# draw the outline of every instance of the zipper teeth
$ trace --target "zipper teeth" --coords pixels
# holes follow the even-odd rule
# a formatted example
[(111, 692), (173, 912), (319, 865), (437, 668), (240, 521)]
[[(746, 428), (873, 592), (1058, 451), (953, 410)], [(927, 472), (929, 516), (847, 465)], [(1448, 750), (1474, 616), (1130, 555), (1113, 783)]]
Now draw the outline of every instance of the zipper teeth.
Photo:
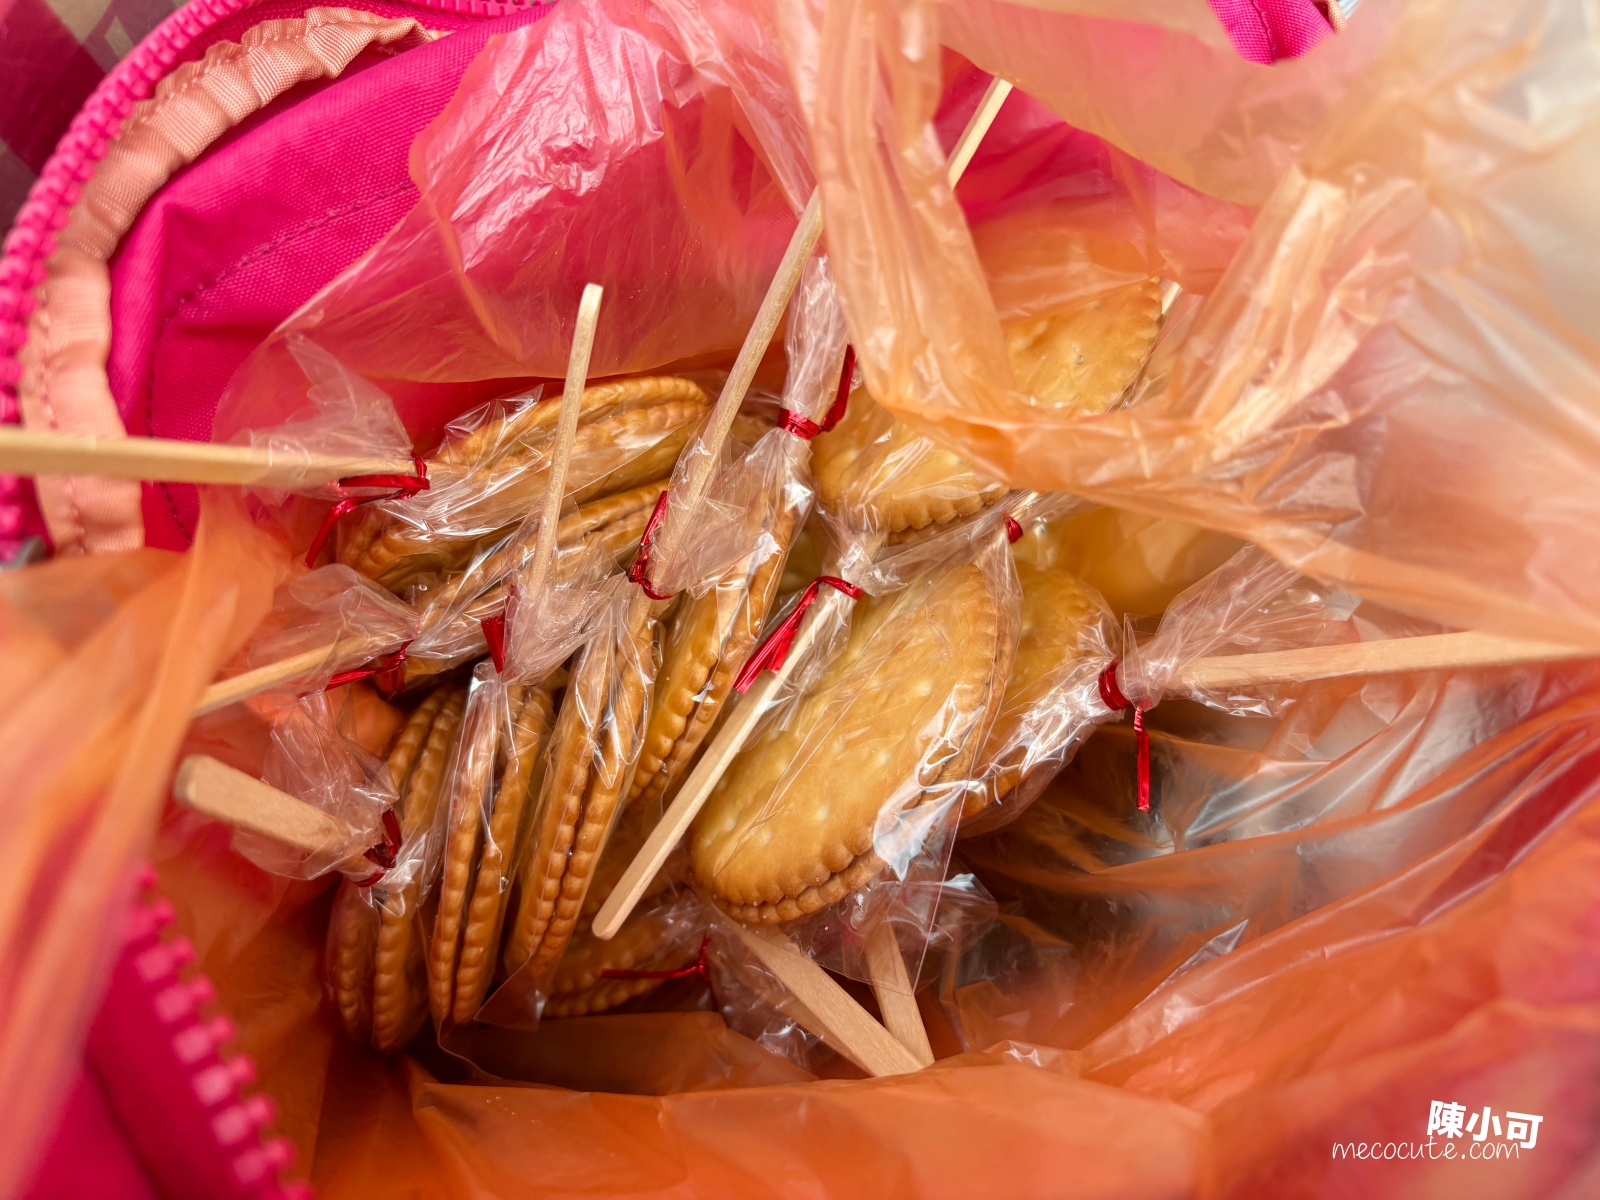
[[(171, 72), (198, 38), (225, 19), (251, 7), (257, 0), (192, 0), (167, 18), (101, 81), (72, 122), (17, 215), (0, 257), (0, 420), (13, 418), (20, 370), (18, 354), (26, 338), (27, 321), (35, 306), (34, 291), (44, 279), (45, 263), (55, 248), (57, 232), (66, 224), (71, 207), (133, 106), (151, 95), (157, 83)], [(407, 0), (418, 7), (489, 18), (540, 5), (538, 0)]]
[[(222, 1168), (235, 1186), (231, 1196), (256, 1200), (314, 1200), (310, 1186), (300, 1181), (283, 1182), (278, 1175), (295, 1159), (295, 1145), (287, 1138), (263, 1133), (277, 1113), (267, 1096), (243, 1091), (257, 1078), (254, 1062), (244, 1053), (223, 1054), (223, 1047), (235, 1039), (234, 1025), (223, 1015), (204, 1016), (203, 1009), (214, 1007), (215, 987), (202, 972), (186, 969), (196, 955), (188, 939), (168, 935), (175, 909), (155, 891), (155, 872), (146, 867), (139, 881), (139, 892), (126, 917), (115, 999), (110, 1001), (151, 1015), (152, 1019), (139, 1027), (160, 1029), (145, 1040), (144, 1050), (160, 1050), (158, 1063), (147, 1058), (123, 1084), (140, 1089), (139, 1072), (158, 1065), (160, 1074), (183, 1083), (182, 1093), (199, 1119), (168, 1109), (163, 1117), (193, 1132), (201, 1127), (208, 1142), (203, 1156)], [(96, 1065), (103, 1075), (116, 1073), (118, 1055), (95, 1054)]]

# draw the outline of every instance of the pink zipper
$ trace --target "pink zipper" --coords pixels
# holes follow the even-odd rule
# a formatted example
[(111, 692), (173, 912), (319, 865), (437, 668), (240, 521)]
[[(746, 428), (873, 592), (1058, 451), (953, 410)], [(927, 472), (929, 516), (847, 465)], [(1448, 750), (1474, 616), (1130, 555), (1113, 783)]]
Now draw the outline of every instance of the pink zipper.
[(154, 893), (155, 873), (147, 869), (141, 881), (141, 894), (125, 918), (123, 944), (87, 1043), (87, 1058), (141, 1162), (170, 1200), (309, 1200), (313, 1194), (307, 1183), (280, 1181), (280, 1174), (296, 1157), (291, 1140), (264, 1132), (277, 1116), (266, 1095), (245, 1092), (257, 1075), (249, 1057), (225, 1052), (236, 1033), (228, 1018), (214, 1012), (216, 989), (207, 977), (189, 969), (196, 955), (189, 940), (170, 935), (173, 907)]
[[(256, 5), (259, 0), (193, 0), (167, 18), (102, 80), (66, 132), (17, 215), (0, 258), (0, 421), (16, 421), (16, 388), (20, 373), (18, 354), (26, 337), (27, 321), (34, 307), (33, 292), (43, 279), (45, 263), (54, 249), (56, 233), (65, 225), (69, 211), (122, 123), (135, 104), (151, 95), (157, 83), (191, 55), (193, 48), (219, 23)], [(490, 20), (537, 4), (536, 0), (405, 0), (411, 6)], [(348, 7), (365, 8), (358, 0)]]

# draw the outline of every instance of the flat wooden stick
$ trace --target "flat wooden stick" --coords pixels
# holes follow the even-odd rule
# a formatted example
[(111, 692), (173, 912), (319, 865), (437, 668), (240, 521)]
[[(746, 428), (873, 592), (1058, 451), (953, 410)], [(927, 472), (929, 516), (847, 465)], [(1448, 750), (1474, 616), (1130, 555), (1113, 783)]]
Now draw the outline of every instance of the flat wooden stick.
[(873, 989), (886, 1027), (923, 1066), (931, 1066), (934, 1060), (932, 1049), (894, 931), (887, 922), (880, 921), (867, 936), (865, 944)]
[(525, 584), (527, 596), (537, 595), (545, 586), (554, 554), (569, 464), (579, 420), (582, 396), (587, 379), (603, 290), (600, 285), (589, 283), (582, 292), (558, 418), (557, 434), (546, 483), (544, 501), (533, 560)]
[(347, 845), (355, 834), (349, 827), (320, 810), (214, 758), (202, 754), (187, 757), (180, 766), (173, 784), (173, 796), (182, 806), (213, 819), (270, 837), (306, 853), (325, 852), (330, 846)]
[(1304, 681), (1359, 675), (1371, 675), (1430, 670), (1450, 670), (1600, 657), (1594, 650), (1475, 632), (1451, 633), (1311, 647), (1286, 651), (1211, 657), (1195, 661), (1180, 677), (1183, 684), (1207, 688)]
[(805, 614), (783, 664), (776, 672), (764, 672), (734, 709), (709, 746), (596, 915), (591, 929), (602, 940), (614, 937), (710, 795), (713, 788), (746, 741), (780, 688), (807, 656), (832, 607), (844, 603), (845, 596), (829, 588)]
[(850, 996), (823, 970), (780, 935), (769, 935), (731, 922), (729, 927), (748, 950), (803, 1005), (803, 1013), (794, 1013), (811, 1031), (873, 1077), (913, 1073), (924, 1065)]
[(192, 715), (199, 717), (289, 682), (311, 672), (338, 652), (351, 649), (354, 643), (346, 642), (325, 645), (217, 682), (207, 688)]
[(204, 484), (254, 484), (288, 488), (319, 485), (350, 476), (380, 474), (412, 474), (416, 468), (410, 458), (344, 457), (313, 454), (300, 455), (258, 447), (127, 436), (102, 438), (4, 426), (0, 428), (0, 472), (28, 475), (83, 475), (125, 479)]
[(994, 76), (978, 106), (954, 146), (947, 160), (947, 180), (953, 190), (966, 170), (982, 139), (992, 125), (1001, 107), (1013, 90), (1012, 83)]

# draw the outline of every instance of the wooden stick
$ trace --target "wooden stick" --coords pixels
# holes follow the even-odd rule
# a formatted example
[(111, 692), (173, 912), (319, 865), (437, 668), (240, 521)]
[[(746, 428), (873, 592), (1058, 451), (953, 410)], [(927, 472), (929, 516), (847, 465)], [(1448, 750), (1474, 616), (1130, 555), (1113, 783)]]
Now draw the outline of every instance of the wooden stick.
[(865, 943), (873, 989), (886, 1027), (923, 1066), (931, 1066), (934, 1060), (932, 1049), (894, 931), (888, 922), (880, 921), (867, 936)]
[(912, 1073), (924, 1066), (915, 1056), (845, 992), (835, 980), (780, 935), (770, 935), (730, 922), (728, 926), (753, 956), (802, 1004), (804, 1012), (793, 1014), (814, 1033), (873, 1077)]
[(1303, 648), (1294, 650), (1204, 658), (1196, 661), (1180, 676), (1183, 684), (1208, 688), (1316, 680), (1358, 675), (1376, 675), (1411, 671), (1464, 669), (1600, 657), (1594, 650), (1475, 632), (1459, 632)]
[(710, 795), (713, 788), (746, 741), (780, 688), (807, 656), (817, 636), (835, 607), (845, 602), (843, 594), (829, 589), (805, 614), (781, 669), (762, 674), (729, 716), (596, 915), (591, 929), (602, 940), (614, 937)]
[(295, 454), (269, 448), (127, 436), (97, 437), (0, 426), (0, 472), (28, 475), (86, 475), (111, 478), (205, 484), (256, 484), (287, 488), (318, 485), (350, 476), (378, 474), (412, 474), (416, 468), (410, 459)]
[(192, 715), (199, 717), (296, 679), (313, 671), (341, 650), (349, 651), (355, 643), (337, 642), (310, 650), (247, 672), (216, 682), (206, 689)]
[(1001, 107), (1014, 88), (1011, 83), (998, 77), (993, 77), (977, 108), (955, 144), (947, 160), (947, 180), (953, 190), (966, 170), (982, 139), (992, 125)]
[(173, 795), (182, 806), (213, 819), (273, 838), (307, 854), (325, 852), (332, 846), (347, 846), (355, 835), (349, 827), (319, 809), (206, 755), (193, 755), (183, 761), (174, 780)]
[(544, 588), (554, 556), (569, 464), (579, 420), (582, 396), (587, 379), (603, 290), (600, 285), (589, 283), (582, 292), (559, 413), (556, 439), (545, 487), (544, 501), (533, 560), (524, 585), (526, 597), (536, 596)]

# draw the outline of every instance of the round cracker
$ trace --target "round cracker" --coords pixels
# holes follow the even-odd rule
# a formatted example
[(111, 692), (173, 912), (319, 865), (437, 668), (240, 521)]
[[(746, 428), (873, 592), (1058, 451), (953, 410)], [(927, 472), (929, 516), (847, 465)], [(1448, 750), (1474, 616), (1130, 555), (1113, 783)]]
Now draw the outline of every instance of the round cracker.
[(755, 646), (776, 595), (788, 546), (794, 536), (797, 513), (786, 505), (776, 514), (772, 534), (779, 549), (753, 562), (739, 563), (702, 596), (689, 598), (674, 617), (664, 648), (650, 716), (628, 804), (659, 802), (683, 774), (721, 712), (736, 675)]
[(1073, 574), (1059, 569), (1043, 570), (1021, 561), (1015, 564), (1022, 590), (1017, 647), (1001, 703), (977, 758), (975, 774), (984, 778), (985, 786), (969, 791), (962, 815), (965, 820), (1004, 798), (1021, 782), (1037, 740), (1036, 713), (1080, 657), (1085, 633), (1106, 611), (1098, 597)]
[(1092, 413), (1105, 412), (1118, 402), (1139, 373), (1154, 346), (1161, 324), (1161, 290), (1159, 281), (1150, 277), (1127, 284), (1044, 315), (1007, 322), (1004, 331), (1016, 386), (1049, 407)]
[(1006, 493), (1006, 486), (979, 473), (956, 454), (920, 435), (875, 402), (862, 387), (852, 393), (846, 415), (835, 429), (813, 439), (813, 469), (819, 502), (842, 515), (854, 527), (890, 534), (969, 516)]
[[(423, 627), (434, 635), (441, 620), (457, 631), (455, 650), (407, 656), (405, 668), (406, 687), (486, 653), (479, 623), (505, 609), (510, 566), (514, 552), (521, 553), (526, 547), (513, 547), (510, 537), (491, 559), (463, 568), (420, 601)], [(555, 567), (563, 581), (570, 581), (584, 568), (586, 554), (567, 552), (582, 542), (595, 545), (621, 568), (637, 546), (658, 497), (669, 481), (664, 477), (642, 486), (588, 502), (562, 519), (556, 540), (561, 553)], [(462, 593), (482, 590), (463, 605)]]
[(378, 915), (356, 886), (347, 879), (340, 884), (330, 916), (326, 955), (326, 978), (335, 1010), (347, 1035), (359, 1043), (369, 1043), (372, 1031), (371, 990)]
[[(670, 940), (670, 929), (642, 914), (627, 921), (612, 939), (604, 941), (594, 936), (585, 923), (573, 936), (552, 978), (542, 1015), (548, 1019), (600, 1013), (658, 988), (665, 980), (605, 977), (602, 973), (609, 970), (632, 970), (655, 957)], [(660, 964), (649, 969), (674, 970), (693, 961), (695, 953), (692, 949), (680, 956), (682, 961)]]
[(430, 1005), (435, 1021), (442, 1023), (450, 1016), (462, 921), (477, 862), (490, 799), (505, 708), (519, 709), (525, 689), (517, 685), (505, 687), (496, 679), (480, 679), (468, 705), (449, 782), (448, 824), (438, 883), (438, 903), (428, 955), (428, 977)]
[[(920, 435), (873, 402), (863, 389), (855, 390), (845, 420), (813, 442), (813, 462), (819, 500), (857, 528), (901, 536), (972, 515), (1002, 497), (1005, 489), (952, 452)], [(1016, 386), (1048, 408), (1097, 413), (1114, 406), (1134, 380), (1151, 352), (1161, 324), (1160, 284), (1156, 279), (1142, 279), (1042, 315), (1010, 321), (1003, 329)]]
[(692, 870), (711, 897), (741, 920), (775, 922), (814, 912), (862, 885), (882, 868), (873, 851), (873, 832), (885, 803), (906, 809), (921, 802), (925, 790), (963, 770), (976, 752), (976, 736), (998, 701), (1010, 653), (1006, 622), (996, 589), (981, 567), (965, 565), (936, 573), (891, 596), (857, 601), (846, 644), (784, 722), (771, 726), (735, 758), (689, 831)]
[[(460, 568), (483, 542), (540, 505), (548, 469), (550, 430), (541, 427), (534, 436), (488, 439), (502, 448), (477, 462), (468, 452), (480, 433), (487, 439), (493, 423), (436, 454), (435, 462), (452, 462), (459, 469), (471, 462), (472, 472), (449, 485), (464, 496), (458, 512), (451, 512), (450, 525), (474, 529), (470, 534), (437, 529), (423, 530), (395, 517), (385, 517), (382, 532), (358, 545), (342, 561), (397, 593), (430, 573), (447, 573)], [(635, 487), (669, 473), (709, 403), (704, 391), (690, 381), (662, 377), (623, 383), (659, 384), (636, 403), (605, 406), (579, 425), (569, 460), (568, 476), (579, 503)], [(555, 412), (557, 406), (540, 404), (530, 410)]]
[[(380, 906), (372, 988), (372, 1044), (379, 1050), (398, 1049), (411, 1039), (428, 1009), (428, 996), (422, 932), (424, 919), (420, 910), (430, 882), (425, 872), (388, 893)], [(438, 807), (446, 765), (454, 749), (466, 696), (464, 687), (450, 687), (446, 693), (411, 772), (399, 809), (403, 847), (413, 846), (431, 830)]]
[[(417, 1001), (426, 996), (417, 977), (421, 951), (412, 959), (411, 946), (399, 925), (391, 922), (385, 939), (387, 914), (372, 902), (377, 898), (344, 880), (335, 899), (328, 930), (327, 975), (334, 1006), (347, 1033), (358, 1042), (388, 1045), (409, 1039), (416, 1026), (405, 1027), (420, 1010)], [(387, 767), (396, 790), (403, 834), (415, 832), (418, 826), (405, 820), (406, 807), (415, 793), (422, 809), (421, 795), (432, 772), (431, 760), (425, 761), (434, 744), (431, 736), (451, 700), (451, 689), (440, 688), (427, 695), (410, 714), (388, 754)], [(380, 1025), (378, 1006), (383, 1005)]]
[(509, 896), (509, 867), (513, 863), (529, 801), (541, 781), (545, 746), (554, 721), (552, 693), (545, 687), (528, 687), (510, 732), (510, 743), (486, 837), (480, 851), (455, 972), (451, 1019), (458, 1023), (469, 1020), (480, 1007), (492, 981), (495, 957)]
[(631, 601), (609, 658), (609, 705), (599, 736), (594, 769), (590, 772), (578, 822), (552, 911), (530, 959), (534, 979), (542, 980), (557, 966), (571, 937), (631, 777), (654, 677), (653, 661), (655, 620), (653, 605), (637, 595)]

